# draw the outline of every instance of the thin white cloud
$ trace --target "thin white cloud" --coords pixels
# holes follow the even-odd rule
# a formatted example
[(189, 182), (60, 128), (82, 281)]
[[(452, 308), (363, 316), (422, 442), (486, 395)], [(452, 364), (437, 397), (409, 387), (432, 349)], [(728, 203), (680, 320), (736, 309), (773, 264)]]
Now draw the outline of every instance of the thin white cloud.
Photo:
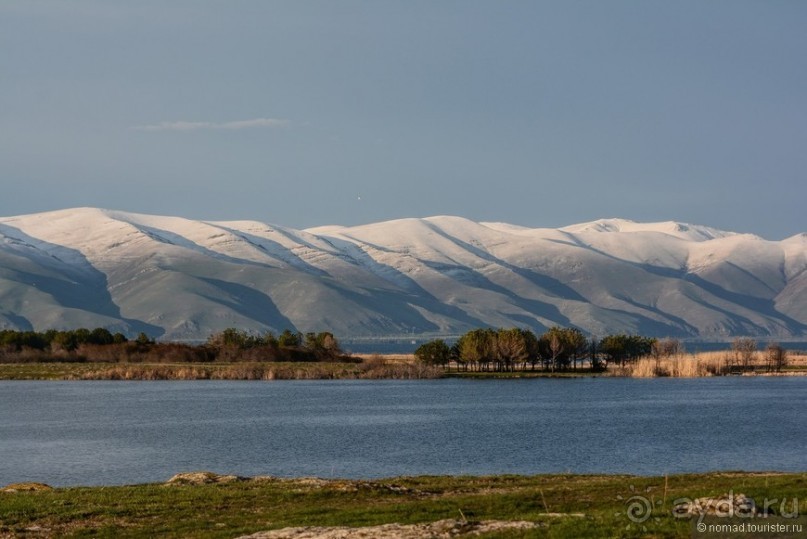
[(235, 130), (257, 128), (277, 128), (289, 126), (289, 120), (266, 118), (250, 119), (218, 123), (214, 122), (195, 122), (185, 121), (163, 122), (154, 124), (135, 126), (134, 129), (142, 131), (184, 131), (207, 130)]

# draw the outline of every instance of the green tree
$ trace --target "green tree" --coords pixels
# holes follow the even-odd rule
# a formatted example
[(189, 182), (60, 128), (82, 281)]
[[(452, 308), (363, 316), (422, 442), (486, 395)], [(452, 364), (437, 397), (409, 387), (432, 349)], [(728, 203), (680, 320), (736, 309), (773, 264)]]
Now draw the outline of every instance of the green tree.
[(92, 344), (102, 345), (106, 345), (114, 343), (114, 338), (112, 334), (105, 328), (96, 328), (90, 333), (88, 342)]
[(277, 348), (279, 345), (278, 341), (274, 334), (270, 331), (268, 331), (260, 338), (262, 345), (271, 347), (272, 348)]
[(289, 329), (285, 329), (278, 338), (278, 343), (280, 347), (289, 348), (299, 347), (302, 342), (302, 335), (299, 333), (293, 332)]
[(135, 340), (135, 342), (139, 345), (149, 345), (154, 344), (154, 340), (149, 337), (145, 332), (140, 332)]
[(527, 358), (526, 360), (530, 362), (532, 370), (535, 370), (535, 364), (540, 358), (540, 350), (538, 338), (536, 336), (533, 332), (527, 329), (521, 329), (520, 331), (524, 339), (527, 353)]
[(488, 364), (494, 358), (495, 350), (495, 340), (496, 332), (491, 329), (475, 329), (461, 336), (458, 342), (459, 353), (462, 361), (480, 366)]
[(451, 357), (451, 348), (441, 339), (437, 339), (425, 343), (421, 345), (415, 350), (414, 354), (417, 359), (427, 364), (434, 365), (447, 365)]
[(632, 361), (644, 356), (650, 355), (656, 339), (638, 336), (621, 334), (605, 336), (599, 343), (599, 351), (606, 356), (608, 363), (617, 363), (623, 366), (626, 361)]
[(341, 349), (339, 343), (332, 333), (328, 332), (324, 332), (316, 333), (310, 332), (305, 335), (304, 347), (309, 351), (321, 358), (334, 358), (341, 354)]
[(54, 350), (61, 350), (69, 352), (74, 350), (77, 348), (78, 344), (75, 334), (71, 331), (58, 331), (53, 337), (51, 341), (51, 348)]
[(263, 337), (253, 335), (245, 331), (234, 328), (227, 328), (221, 332), (216, 333), (210, 336), (207, 341), (208, 345), (219, 348), (224, 347), (234, 348), (244, 350), (264, 345), (265, 341)]
[(565, 352), (568, 357), (567, 363), (570, 361), (574, 370), (576, 370), (578, 361), (586, 357), (588, 350), (588, 342), (582, 331), (577, 328), (565, 328), (560, 331), (560, 337), (562, 341)]
[(89, 329), (83, 328), (79, 328), (72, 331), (78, 344), (86, 344), (90, 342), (91, 337), (91, 333)]
[(307, 349), (311, 351), (316, 351), (318, 348), (318, 343), (316, 333), (312, 332), (309, 332), (304, 335), (304, 342), (303, 346)]

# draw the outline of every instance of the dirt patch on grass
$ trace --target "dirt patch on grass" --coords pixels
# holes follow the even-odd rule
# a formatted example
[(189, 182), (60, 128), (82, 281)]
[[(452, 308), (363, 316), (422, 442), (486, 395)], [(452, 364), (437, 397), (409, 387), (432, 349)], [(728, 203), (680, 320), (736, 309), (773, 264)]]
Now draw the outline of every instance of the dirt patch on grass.
[(488, 521), (472, 522), (449, 519), (429, 523), (408, 525), (394, 524), (387, 524), (378, 526), (358, 527), (295, 527), (256, 533), (248, 536), (243, 536), (239, 539), (414, 539), (446, 538), (478, 535), (484, 533), (507, 530), (526, 530), (540, 527), (539, 523), (524, 521)]
[(378, 492), (399, 494), (413, 496), (426, 496), (434, 494), (429, 492), (394, 483), (387, 483), (363, 480), (331, 479), (326, 479), (313, 477), (295, 478), (285, 478), (270, 476), (256, 476), (250, 480), (257, 482), (275, 482), (287, 484), (302, 492), (325, 488), (343, 492)]
[(21, 483), (16, 483), (10, 484), (0, 489), (0, 492), (10, 493), (21, 492), (43, 491), (54, 490), (51, 486), (43, 483), (29, 482), (25, 482)]
[(234, 475), (222, 475), (207, 471), (200, 471), (198, 472), (187, 472), (179, 473), (170, 478), (165, 484), (168, 485), (190, 485), (213, 484), (229, 483), (239, 481), (245, 481), (250, 479)]

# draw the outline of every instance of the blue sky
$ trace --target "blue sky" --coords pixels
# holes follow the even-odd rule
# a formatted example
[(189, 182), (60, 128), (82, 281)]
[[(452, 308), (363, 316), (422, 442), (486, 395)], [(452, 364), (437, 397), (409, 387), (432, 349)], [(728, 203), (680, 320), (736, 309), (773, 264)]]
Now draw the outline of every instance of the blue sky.
[(0, 216), (77, 206), (92, 206), (205, 219), (256, 219), (300, 228), (325, 224), (357, 224), (401, 217), (447, 214), (533, 226), (561, 226), (607, 216), (644, 221), (677, 220), (754, 233), (776, 240), (806, 230), (807, 172), (807, 3), (799, 1), (425, 1), (116, 1), (6, 0), (0, 4), (0, 181), (4, 185)]

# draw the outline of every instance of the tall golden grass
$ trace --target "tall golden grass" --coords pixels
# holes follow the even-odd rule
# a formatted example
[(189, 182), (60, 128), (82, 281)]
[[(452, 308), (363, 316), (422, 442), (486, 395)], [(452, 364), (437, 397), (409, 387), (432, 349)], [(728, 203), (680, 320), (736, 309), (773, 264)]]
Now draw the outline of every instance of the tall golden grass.
[(721, 357), (721, 353), (695, 354), (684, 354), (677, 356), (663, 358), (643, 357), (634, 362), (617, 369), (618, 375), (639, 378), (664, 377), (693, 378), (717, 375), (721, 373), (726, 364)]
[[(624, 376), (640, 378), (663, 377), (671, 377), (688, 378), (714, 376), (729, 373), (737, 363), (730, 350), (703, 352), (692, 354), (681, 354), (664, 358), (644, 357), (622, 367), (615, 367), (608, 372), (616, 376)], [(758, 351), (754, 359), (751, 372), (760, 374), (766, 372), (764, 351)], [(788, 356), (788, 365), (794, 367), (804, 367), (807, 363), (807, 355), (791, 352)]]

